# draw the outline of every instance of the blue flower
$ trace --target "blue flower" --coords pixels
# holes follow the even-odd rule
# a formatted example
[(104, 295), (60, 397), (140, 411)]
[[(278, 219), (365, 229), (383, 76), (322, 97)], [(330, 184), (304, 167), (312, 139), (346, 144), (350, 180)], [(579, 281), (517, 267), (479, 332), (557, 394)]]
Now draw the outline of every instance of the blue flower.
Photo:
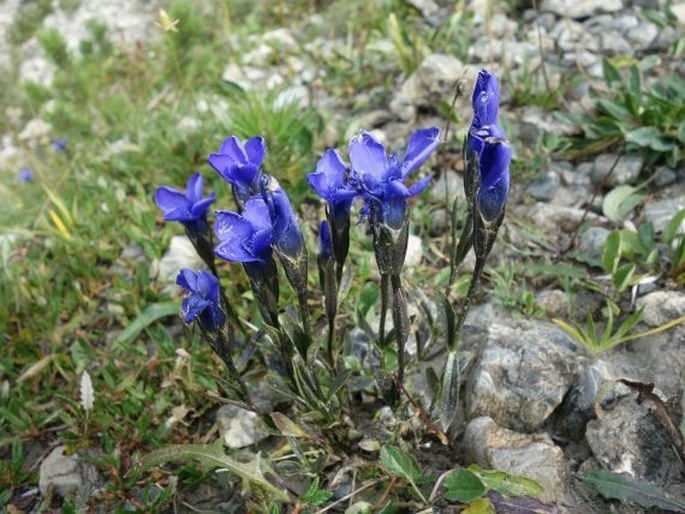
[(273, 232), (269, 210), (262, 198), (256, 197), (247, 201), (243, 213), (239, 214), (229, 211), (216, 211), (214, 230), (219, 240), (215, 250), (216, 255), (223, 259), (230, 261), (247, 263), (254, 262), (265, 262), (271, 259), (272, 253)]
[(225, 323), (225, 316), (220, 306), (220, 288), (218, 279), (210, 273), (205, 271), (195, 272), (189, 269), (182, 269), (177, 277), (176, 283), (191, 294), (185, 297), (182, 302), (181, 312), (184, 318), (184, 322), (188, 324), (197, 319), (203, 328), (209, 331), (216, 331)]
[(27, 183), (32, 181), (34, 172), (32, 168), (31, 167), (28, 167), (21, 169), (18, 176), (18, 181), (21, 183)]
[[(486, 222), (493, 222), (504, 208), (508, 196), (510, 184), (509, 164), (511, 159), (511, 148), (502, 129), (498, 123), (499, 95), (499, 85), (495, 75), (484, 69), (479, 72), (473, 95), (473, 118), (467, 137), (465, 148), (465, 193), (470, 202), (475, 202), (474, 208)], [(476, 199), (472, 197), (477, 192)]]
[(287, 195), (275, 178), (265, 175), (263, 178), (261, 189), (262, 193), (262, 197), (266, 203), (270, 216), (273, 229), (273, 238), (274, 246), (283, 254), (291, 258), (295, 259), (299, 258), (304, 247), (304, 239), (299, 227), (298, 222)]
[(54, 149), (59, 152), (65, 151), (68, 143), (68, 139), (66, 138), (61, 138), (54, 140), (52, 143)]
[(356, 190), (349, 182), (345, 180), (345, 174), (346, 166), (340, 157), (337, 151), (333, 149), (329, 149), (321, 158), (318, 162), (316, 168), (316, 172), (308, 174), (308, 182), (318, 195), (328, 203), (330, 209), (331, 215), (334, 220), (345, 220), (349, 218), (350, 210), (353, 201), (358, 194)]
[(158, 188), (155, 195), (155, 200), (157, 204), (164, 212), (164, 219), (168, 221), (178, 221), (184, 224), (189, 225), (206, 220), (206, 214), (209, 207), (215, 200), (215, 193), (213, 192), (206, 198), (202, 198), (204, 184), (202, 176), (198, 173), (194, 173), (190, 178), (187, 185), (186, 191), (182, 192), (172, 188), (164, 186)]
[(259, 178), (260, 170), (266, 154), (266, 145), (264, 139), (258, 136), (248, 139), (244, 144), (237, 136), (231, 136), (223, 142), (218, 152), (208, 155), (208, 162), (227, 182), (233, 186), (236, 196), (242, 203), (246, 202), (249, 198), (259, 193)]
[(511, 160), (511, 146), (507, 141), (487, 130), (487, 128), (478, 133), (480, 144), (480, 149), (478, 161), (479, 186), (476, 198), (476, 208), (486, 223), (494, 221), (504, 208), (509, 193), (510, 181), (509, 164)]
[(328, 221), (324, 220), (320, 223), (319, 236), (319, 256), (318, 256), (320, 260), (325, 260), (333, 258), (333, 244), (332, 240), (330, 227)]
[(485, 69), (481, 69), (477, 78), (472, 98), (472, 103), (474, 115), (471, 127), (471, 131), (476, 131), (485, 126), (492, 125), (497, 123), (499, 104), (499, 85), (496, 76)]
[(439, 144), (440, 131), (437, 127), (417, 130), (410, 138), (406, 151), (402, 154), (388, 156), (384, 146), (369, 133), (364, 132), (350, 140), (349, 151), (352, 168), (351, 177), (366, 202), (362, 214), (369, 215), (377, 221), (395, 230), (399, 230), (404, 223), (407, 204), (407, 198), (420, 194), (429, 184), (431, 177), (427, 176), (408, 187), (404, 184), (410, 174), (426, 161)]

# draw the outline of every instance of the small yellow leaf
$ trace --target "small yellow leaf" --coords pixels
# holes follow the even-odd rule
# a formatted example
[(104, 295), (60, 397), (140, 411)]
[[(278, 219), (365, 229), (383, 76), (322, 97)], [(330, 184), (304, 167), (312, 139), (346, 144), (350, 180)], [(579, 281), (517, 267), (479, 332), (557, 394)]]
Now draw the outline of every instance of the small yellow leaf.
[(59, 216), (55, 211), (51, 209), (48, 213), (53, 223), (57, 229), (60, 234), (66, 239), (72, 239), (73, 237)]
[(173, 20), (165, 10), (160, 8), (158, 14), (158, 18), (157, 25), (162, 28), (166, 32), (178, 32), (176, 26), (179, 22), (179, 19)]
[(462, 514), (497, 514), (491, 502), (486, 498), (480, 498), (469, 505), (466, 509), (462, 511)]
[(39, 374), (54, 358), (54, 354), (50, 354), (42, 358), (38, 361), (32, 365), (25, 371), (21, 375), (16, 382), (20, 383), (33, 377)]

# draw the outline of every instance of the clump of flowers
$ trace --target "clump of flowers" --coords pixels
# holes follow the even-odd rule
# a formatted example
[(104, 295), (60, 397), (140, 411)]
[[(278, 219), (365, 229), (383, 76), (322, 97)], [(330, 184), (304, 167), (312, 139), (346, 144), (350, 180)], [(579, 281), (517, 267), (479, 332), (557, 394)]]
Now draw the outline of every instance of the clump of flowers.
[[(326, 422), (328, 427), (342, 427), (348, 397), (341, 392), (352, 375), (360, 371), (350, 368), (336, 336), (339, 294), (344, 282), (350, 244), (351, 210), (356, 199), (361, 201), (360, 222), (367, 225), (380, 278), (380, 324), (371, 348), (380, 364), (372, 372), (379, 395), (395, 408), (404, 389), (405, 348), (411, 329), (402, 274), (407, 249), (410, 220), (410, 199), (421, 194), (430, 185), (431, 172), (418, 172), (440, 145), (441, 131), (436, 127), (415, 130), (403, 151), (392, 154), (373, 134), (363, 131), (351, 139), (348, 148), (349, 165), (335, 148), (326, 151), (308, 176), (309, 184), (325, 205), (325, 218), (319, 223), (317, 262), (326, 326), (310, 321), (307, 237), (288, 195), (275, 177), (264, 171), (267, 143), (260, 135), (243, 141), (235, 136), (228, 137), (208, 159), (210, 165), (231, 188), (235, 210), (215, 210), (212, 231), (206, 216), (217, 195), (203, 196), (203, 178), (197, 173), (191, 177), (184, 191), (161, 186), (154, 196), (166, 220), (181, 222), (209, 271), (181, 270), (177, 282), (187, 293), (181, 308), (185, 323), (193, 323), (226, 365), (234, 395), (245, 408), (257, 410), (251, 401), (248, 386), (233, 362), (234, 330), (242, 325), (219, 280), (215, 258), (242, 265), (264, 325), (252, 335), (243, 332), (242, 348), (258, 346), (269, 367), (269, 384), (287, 394), (307, 416)], [(450, 284), (444, 302), (452, 320), (455, 316), (448, 298), (456, 267), (473, 247), (477, 262), (462, 312), (446, 335), (448, 355), (432, 414), (439, 423), (438, 431), (448, 427), (457, 409), (456, 395), (460, 365), (455, 346), (478, 279), (502, 222), (510, 186), (509, 165), (512, 150), (498, 122), (499, 88), (495, 75), (483, 69), (479, 74), (472, 98), (473, 117), (464, 145), (465, 175), (464, 187), (469, 209), (461, 238), (452, 247)], [(278, 263), (296, 296), (300, 323), (281, 309)], [(386, 335), (386, 312), (390, 309), (394, 330)], [(419, 408), (409, 397), (412, 408)]]

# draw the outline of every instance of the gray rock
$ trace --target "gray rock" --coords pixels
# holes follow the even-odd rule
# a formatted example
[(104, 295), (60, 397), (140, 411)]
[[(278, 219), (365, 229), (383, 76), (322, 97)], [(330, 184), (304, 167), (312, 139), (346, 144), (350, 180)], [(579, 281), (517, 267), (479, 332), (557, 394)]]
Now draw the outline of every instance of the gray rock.
[[(571, 207), (565, 207), (539, 202), (527, 209), (527, 216), (540, 229), (550, 233), (559, 235), (565, 233), (567, 234), (575, 231), (585, 214), (585, 210)], [(585, 221), (591, 221), (599, 218), (594, 212), (589, 212), (585, 218)]]
[(602, 52), (609, 55), (626, 54), (631, 54), (633, 51), (631, 46), (618, 30), (604, 30), (599, 33), (600, 48)]
[(408, 237), (407, 245), (407, 249), (405, 259), (405, 267), (410, 268), (420, 265), (423, 255), (423, 251), (421, 238), (415, 235), (411, 234)]
[(411, 122), (415, 120), (417, 108), (423, 108), (435, 109), (439, 102), (448, 98), (454, 87), (455, 81), (464, 74), (464, 64), (454, 56), (443, 54), (429, 54), (419, 66), (416, 72), (409, 77), (401, 87), (397, 96), (391, 101), (390, 108), (395, 115), (402, 120)]
[(547, 290), (539, 292), (536, 296), (535, 301), (538, 306), (543, 310), (546, 316), (553, 318), (568, 316), (570, 309), (570, 302), (567, 294), (564, 291), (558, 290)]
[(25, 126), (18, 136), (19, 141), (27, 143), (32, 147), (39, 143), (47, 142), (52, 132), (52, 127), (50, 124), (39, 118), (32, 118)]
[(438, 178), (438, 179), (433, 182), (428, 191), (431, 199), (441, 202), (447, 201), (450, 209), (455, 196), (459, 196), (459, 201), (465, 201), (464, 190), (463, 176), (457, 173), (453, 170), (448, 169), (443, 171)]
[(537, 176), (535, 179), (526, 186), (525, 191), (536, 200), (542, 202), (548, 202), (553, 198), (560, 184), (560, 178), (558, 174), (552, 171), (549, 171)]
[(444, 208), (437, 208), (439, 209), (432, 210), (430, 214), (431, 224), (429, 230), (430, 235), (434, 237), (442, 235), (449, 229), (451, 221), (449, 212)]
[(557, 48), (563, 53), (574, 52), (584, 50), (591, 52), (598, 52), (600, 48), (598, 41), (582, 24), (572, 20), (561, 19), (553, 29), (550, 34), (556, 41)]
[(601, 154), (595, 159), (592, 174), (593, 183), (598, 184), (603, 184), (608, 187), (614, 187), (620, 185), (629, 184), (635, 181), (638, 177), (644, 164), (644, 158), (637, 156), (625, 156), (621, 157), (610, 176), (605, 180), (605, 178), (611, 169), (617, 157), (615, 154)]
[(638, 26), (631, 29), (626, 32), (625, 35), (626, 40), (632, 45), (638, 48), (645, 49), (651, 48), (659, 34), (659, 30), (657, 26), (650, 22), (642, 22)]
[[(669, 197), (651, 202), (644, 207), (644, 212), (645, 220), (652, 223), (656, 232), (662, 232), (666, 227), (676, 213), (685, 208), (685, 194), (679, 195), (674, 195), (669, 190)], [(685, 222), (680, 228), (680, 233), (685, 232)]]
[(657, 291), (641, 297), (637, 301), (637, 308), (644, 308), (642, 321), (653, 327), (660, 326), (681, 316), (685, 315), (685, 294), (677, 291)]
[(620, 377), (621, 373), (615, 369), (611, 363), (605, 360), (597, 360), (582, 367), (577, 380), (567, 394), (558, 410), (553, 414), (554, 426), (559, 434), (573, 441), (578, 441), (583, 438), (585, 427), (588, 422), (596, 416), (595, 406), (604, 400), (615, 399), (615, 394), (605, 398), (604, 389), (613, 381)]
[(436, 14), (440, 8), (438, 4), (432, 0), (409, 0), (408, 3), (418, 10), (425, 18), (430, 18)]
[(61, 496), (66, 496), (76, 493), (79, 499), (87, 498), (96, 479), (96, 472), (94, 466), (82, 463), (77, 454), (65, 455), (66, 446), (59, 446), (54, 448), (41, 464), (39, 474), (39, 489), (44, 497), (47, 493), (49, 488), (53, 488), (54, 492)]
[(266, 431), (261, 425), (259, 415), (254, 412), (240, 408), (234, 405), (224, 405), (217, 410), (216, 418), (218, 427), (226, 445), (230, 448), (234, 449), (246, 447), (269, 436)]
[(499, 321), (492, 322), (488, 329), (487, 336), (467, 383), (466, 401), (467, 405), (467, 415), (469, 419), (481, 416), (489, 416), (505, 427), (523, 431), (533, 431), (538, 429), (560, 403), (576, 377), (578, 364), (575, 349), (565, 333), (555, 326), (535, 321)]
[(541, 12), (550, 11), (560, 16), (565, 16), (576, 19), (584, 18), (601, 13), (610, 13), (619, 11), (624, 8), (622, 0), (606, 0), (602, 2), (598, 2), (595, 0), (543, 0), (540, 5)]
[(590, 227), (580, 236), (579, 249), (582, 252), (588, 253), (599, 258), (603, 253), (603, 247), (611, 231), (603, 227)]
[(541, 500), (551, 502), (558, 501), (566, 496), (569, 476), (562, 449), (556, 446), (547, 434), (521, 434), (498, 426), (494, 420), (489, 417), (480, 417), (470, 421), (465, 430), (464, 441), (467, 462), (474, 462), (483, 468), (501, 470), (512, 474), (521, 475), (536, 480), (544, 489)]
[(588, 423), (586, 429), (586, 439), (596, 460), (600, 463), (602, 467), (616, 473), (625, 473), (638, 480), (646, 480), (664, 486), (669, 486), (680, 480), (682, 465), (673, 449), (671, 440), (667, 431), (650, 410), (646, 401), (639, 405), (634, 392), (617, 402), (612, 408), (605, 410), (599, 418)]
[(670, 168), (664, 167), (658, 167), (655, 172), (655, 176), (654, 183), (656, 187), (664, 187), (673, 184), (677, 179), (677, 175), (676, 171)]
[(157, 276), (157, 280), (161, 283), (164, 290), (171, 293), (178, 293), (179, 288), (175, 285), (176, 277), (181, 269), (186, 268), (197, 270), (203, 268), (204, 264), (190, 241), (185, 235), (179, 236), (172, 237), (169, 248), (162, 258), (156, 266), (158, 270)]

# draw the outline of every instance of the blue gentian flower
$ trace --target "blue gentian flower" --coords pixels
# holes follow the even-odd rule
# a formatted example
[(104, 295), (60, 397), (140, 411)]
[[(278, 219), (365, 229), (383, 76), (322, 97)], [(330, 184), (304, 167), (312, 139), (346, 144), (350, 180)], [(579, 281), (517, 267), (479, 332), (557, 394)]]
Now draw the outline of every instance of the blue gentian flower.
[(499, 85), (496, 76), (487, 70), (483, 69), (479, 71), (472, 98), (472, 103), (474, 115), (471, 128), (476, 131), (482, 127), (495, 124), (497, 123), (499, 104)]
[(291, 258), (295, 259), (299, 258), (304, 248), (304, 238), (286, 192), (281, 187), (277, 180), (271, 176), (265, 175), (262, 181), (262, 197), (268, 207), (269, 212), (273, 229), (273, 238), (274, 246), (283, 254)]
[(32, 181), (34, 172), (32, 168), (31, 167), (28, 167), (21, 169), (18, 176), (18, 181), (21, 183), (27, 183)]
[(233, 186), (235, 195), (242, 205), (251, 197), (259, 193), (259, 175), (266, 153), (266, 144), (263, 138), (258, 136), (248, 139), (244, 144), (237, 136), (231, 136), (223, 142), (218, 152), (208, 155), (208, 162), (227, 182)]
[(68, 139), (66, 138), (61, 138), (54, 140), (52, 143), (53, 147), (56, 151), (61, 152), (65, 151), (68, 143)]
[(409, 175), (425, 162), (439, 144), (440, 131), (437, 127), (417, 130), (410, 138), (406, 151), (402, 154), (388, 156), (384, 146), (370, 134), (364, 131), (352, 139), (349, 146), (349, 151), (352, 169), (351, 175), (365, 201), (365, 206), (361, 215), (369, 215), (377, 221), (395, 230), (399, 230), (404, 222), (408, 198), (420, 194), (429, 184), (431, 177), (427, 176), (408, 187), (404, 184)]
[(481, 147), (478, 160), (479, 187), (476, 199), (476, 209), (487, 223), (494, 221), (504, 208), (509, 193), (510, 183), (509, 165), (511, 158), (511, 147), (509, 143), (497, 135), (493, 135), (486, 128), (477, 133), (480, 138)]
[(321, 158), (318, 162), (316, 168), (316, 172), (308, 174), (308, 182), (318, 195), (328, 203), (330, 210), (332, 219), (343, 221), (349, 218), (350, 210), (353, 201), (358, 194), (356, 190), (349, 182), (345, 180), (345, 174), (346, 166), (340, 157), (337, 151), (333, 149), (329, 149)]
[(329, 224), (327, 220), (323, 220), (320, 225), (319, 234), (319, 259), (324, 260), (329, 259), (333, 257), (333, 245), (330, 228)]
[(181, 312), (184, 318), (184, 322), (188, 324), (197, 319), (203, 328), (212, 332), (216, 331), (222, 327), (225, 321), (225, 315), (220, 306), (220, 288), (218, 279), (210, 273), (205, 271), (195, 272), (189, 269), (182, 269), (177, 277), (177, 284), (191, 294), (185, 297), (182, 302)]
[(155, 195), (156, 204), (164, 211), (164, 219), (168, 221), (178, 221), (187, 226), (195, 224), (199, 222), (206, 222), (206, 214), (209, 207), (215, 200), (215, 193), (213, 192), (206, 198), (202, 198), (204, 184), (203, 178), (199, 173), (195, 173), (190, 178), (187, 185), (186, 191), (182, 192), (172, 188), (164, 186), (158, 188)]
[(271, 259), (272, 253), (273, 232), (269, 210), (262, 198), (256, 197), (247, 201), (242, 215), (229, 211), (217, 211), (215, 221), (214, 229), (219, 241), (214, 253), (221, 258), (229, 261), (246, 263), (255, 262), (265, 262)]

